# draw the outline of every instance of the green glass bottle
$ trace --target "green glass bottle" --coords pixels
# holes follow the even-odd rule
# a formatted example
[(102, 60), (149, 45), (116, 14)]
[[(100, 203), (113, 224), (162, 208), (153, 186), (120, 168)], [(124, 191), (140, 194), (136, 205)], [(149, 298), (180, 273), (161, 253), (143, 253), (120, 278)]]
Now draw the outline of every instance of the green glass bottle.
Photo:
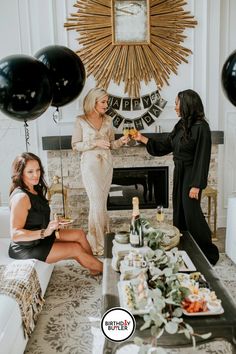
[(144, 243), (144, 237), (143, 230), (140, 218), (139, 205), (139, 198), (137, 197), (133, 197), (132, 202), (133, 206), (133, 210), (132, 215), (130, 227), (130, 243), (132, 247), (143, 247)]

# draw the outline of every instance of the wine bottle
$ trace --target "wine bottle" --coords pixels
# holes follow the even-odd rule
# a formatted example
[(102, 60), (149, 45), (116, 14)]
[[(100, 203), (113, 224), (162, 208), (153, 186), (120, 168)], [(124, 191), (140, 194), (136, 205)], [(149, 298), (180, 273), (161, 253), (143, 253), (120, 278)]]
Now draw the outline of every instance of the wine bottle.
[(142, 247), (143, 245), (143, 236), (144, 238), (142, 226), (140, 218), (139, 205), (139, 198), (137, 197), (133, 197), (132, 201), (133, 207), (132, 217), (131, 221), (130, 230), (130, 243), (132, 247)]

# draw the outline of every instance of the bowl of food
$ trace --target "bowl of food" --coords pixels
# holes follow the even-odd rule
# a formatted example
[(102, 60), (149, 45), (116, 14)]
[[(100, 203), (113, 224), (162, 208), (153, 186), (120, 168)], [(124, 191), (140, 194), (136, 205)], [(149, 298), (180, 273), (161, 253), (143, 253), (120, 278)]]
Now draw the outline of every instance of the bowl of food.
[(129, 232), (127, 231), (118, 231), (120, 232), (116, 233), (115, 237), (115, 241), (122, 244), (128, 244), (129, 242)]

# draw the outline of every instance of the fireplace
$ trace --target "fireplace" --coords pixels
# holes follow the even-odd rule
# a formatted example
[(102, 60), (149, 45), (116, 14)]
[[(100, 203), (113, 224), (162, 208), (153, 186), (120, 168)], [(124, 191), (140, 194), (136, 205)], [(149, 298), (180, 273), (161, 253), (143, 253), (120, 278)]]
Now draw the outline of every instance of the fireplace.
[(157, 207), (157, 205), (162, 205), (166, 208), (168, 208), (169, 200), (169, 185), (168, 166), (160, 166), (156, 167), (148, 167), (126, 168), (114, 168), (112, 183), (107, 202), (107, 206), (108, 210), (127, 210), (132, 209), (132, 197), (137, 196), (139, 197), (140, 205), (140, 209), (153, 209)]

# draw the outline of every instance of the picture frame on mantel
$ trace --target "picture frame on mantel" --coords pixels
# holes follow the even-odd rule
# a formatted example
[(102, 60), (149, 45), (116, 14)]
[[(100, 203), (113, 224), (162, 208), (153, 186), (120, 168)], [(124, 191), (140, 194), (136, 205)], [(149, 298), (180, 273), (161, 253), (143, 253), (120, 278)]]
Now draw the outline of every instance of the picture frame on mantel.
[(112, 0), (112, 45), (141, 45), (150, 44), (150, 5), (149, 0), (141, 0), (137, 1), (131, 0)]

